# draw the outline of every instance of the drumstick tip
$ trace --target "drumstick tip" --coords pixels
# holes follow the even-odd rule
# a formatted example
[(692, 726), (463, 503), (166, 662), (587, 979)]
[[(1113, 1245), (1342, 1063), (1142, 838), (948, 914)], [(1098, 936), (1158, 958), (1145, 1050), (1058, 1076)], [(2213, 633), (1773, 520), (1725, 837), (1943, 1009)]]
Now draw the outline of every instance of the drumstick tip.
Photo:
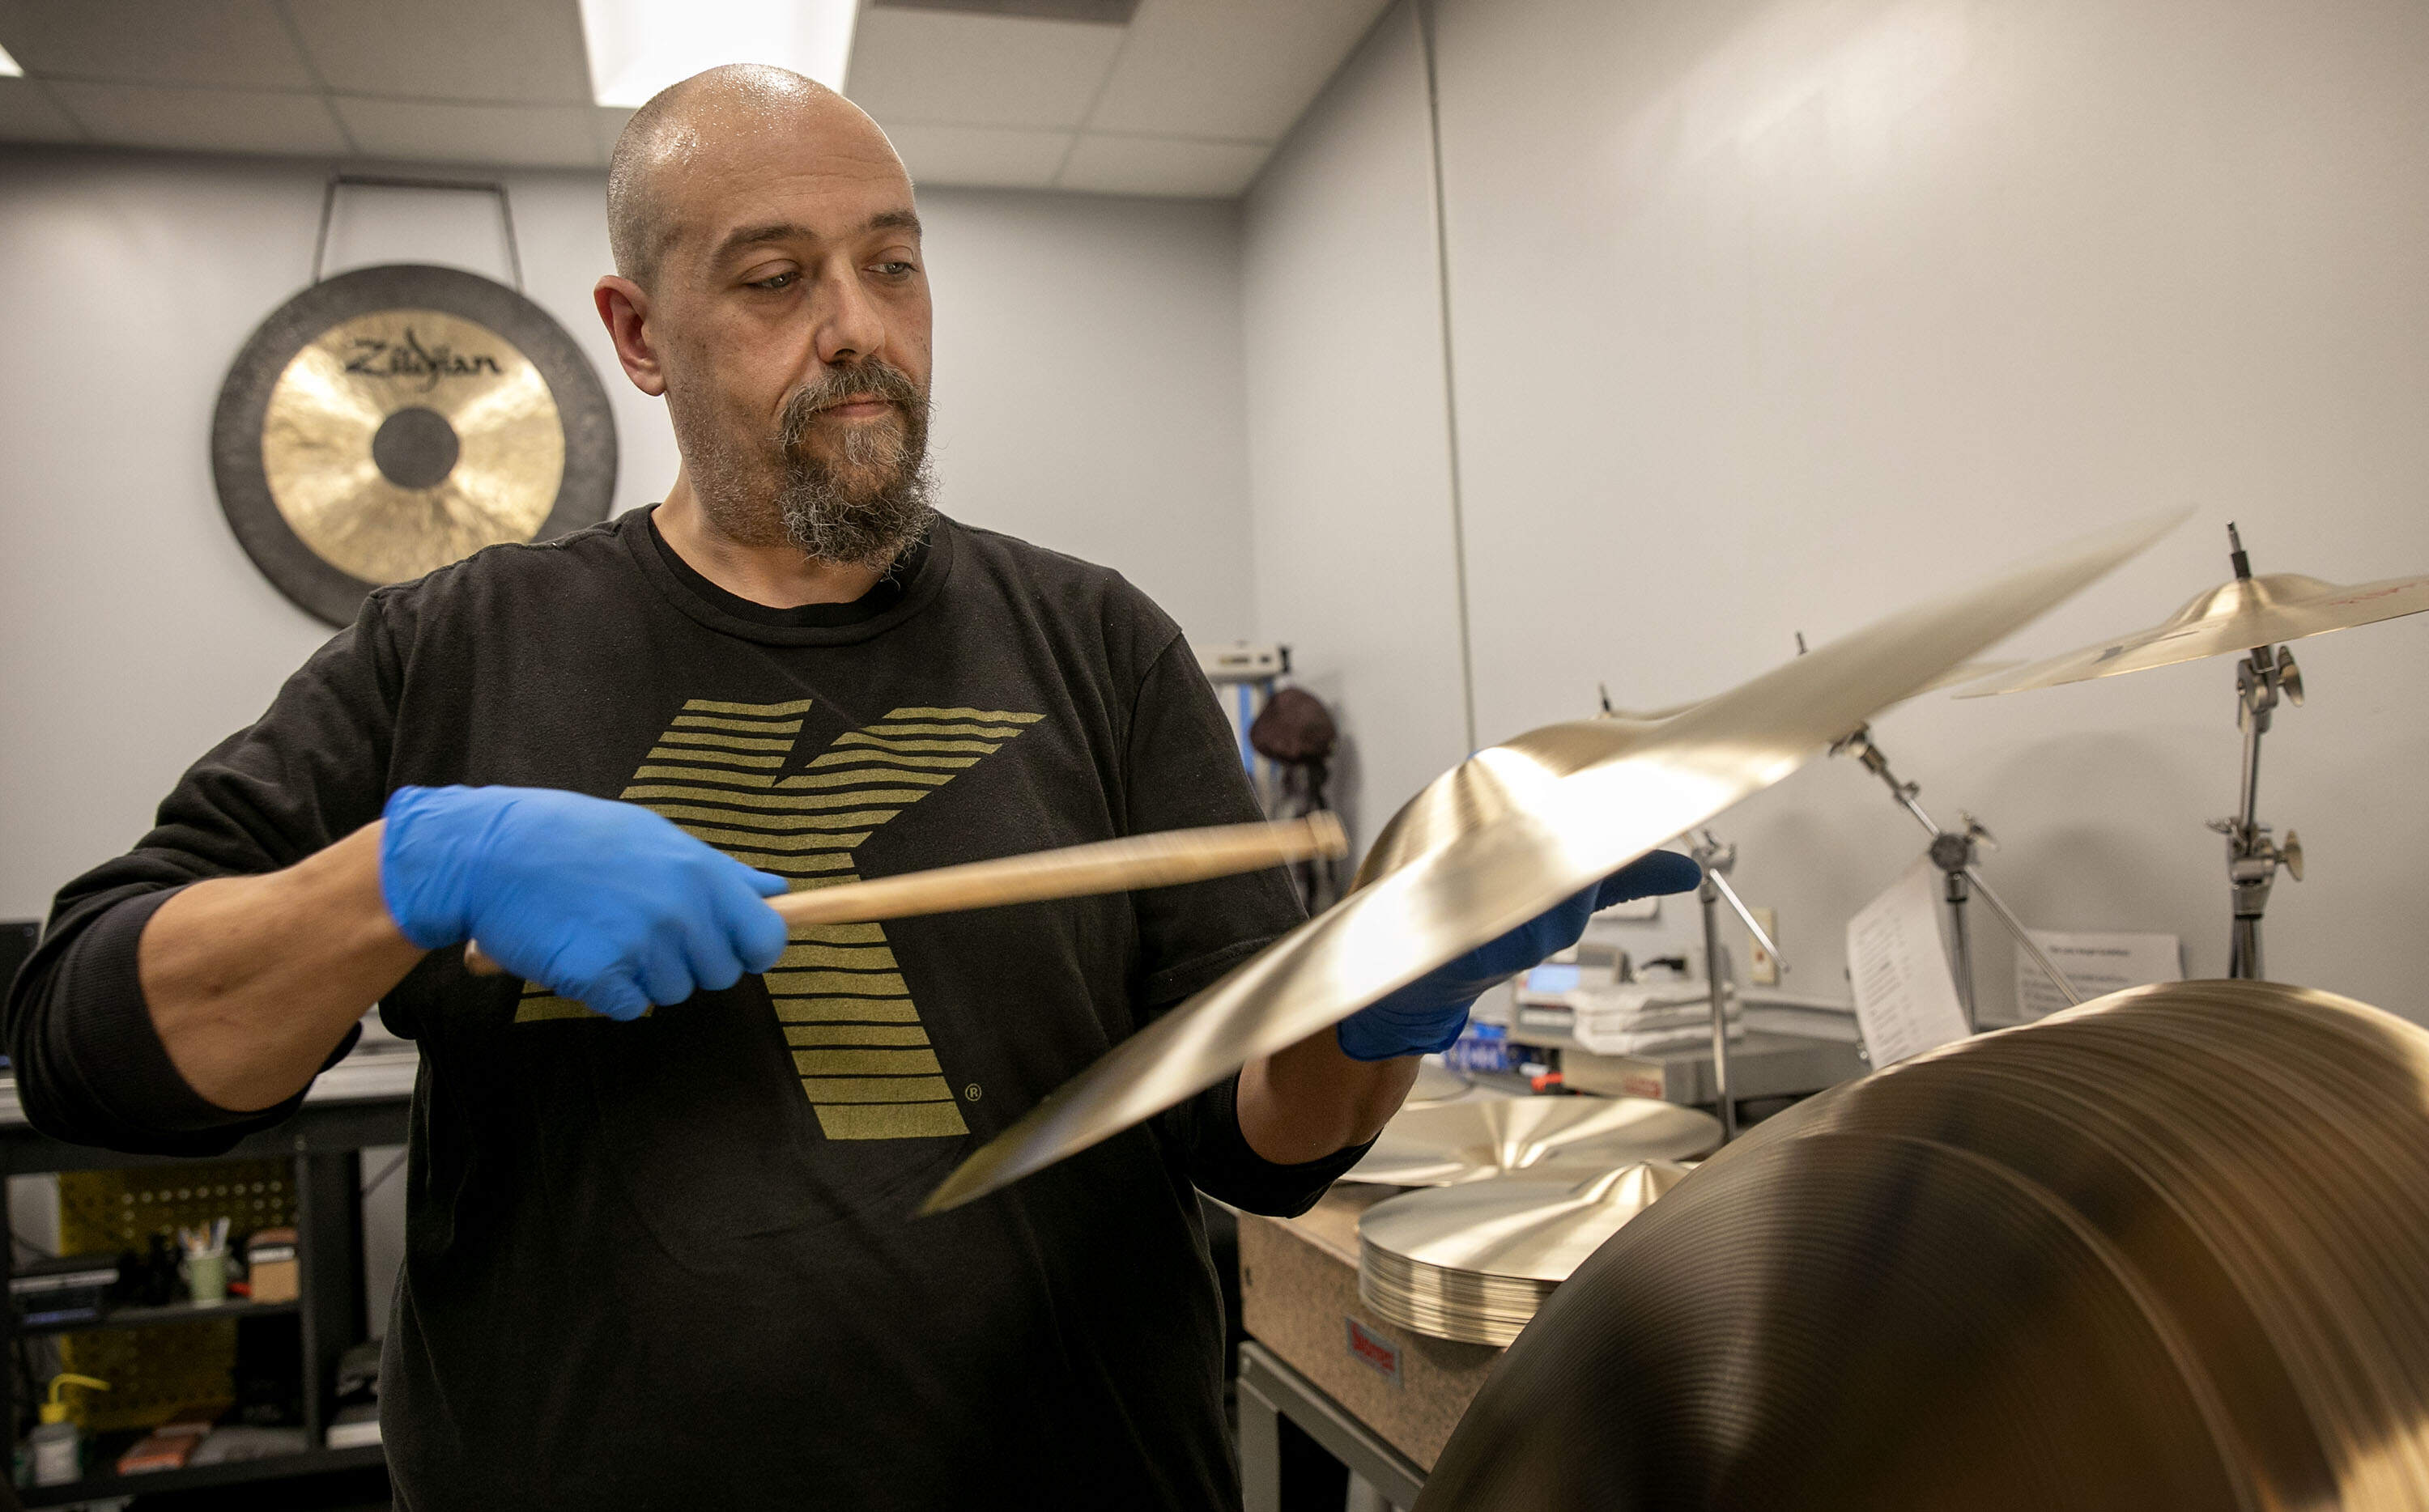
[(1320, 855), (1328, 859), (1347, 856), (1349, 847), (1345, 827), (1337, 814), (1328, 810), (1309, 814), (1305, 818), (1309, 832)]

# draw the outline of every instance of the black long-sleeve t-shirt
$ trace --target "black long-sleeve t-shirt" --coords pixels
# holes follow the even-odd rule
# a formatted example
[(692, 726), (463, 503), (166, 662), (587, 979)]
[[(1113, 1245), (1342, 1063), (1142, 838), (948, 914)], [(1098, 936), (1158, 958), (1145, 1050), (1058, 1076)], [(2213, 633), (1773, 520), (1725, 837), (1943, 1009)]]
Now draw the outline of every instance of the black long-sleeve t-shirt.
[[(1301, 1211), (1359, 1152), (1291, 1168), (1263, 1161), (1241, 1137), (1230, 1083), (975, 1204), (920, 1220), (916, 1205), (964, 1157), (1157, 1012), (1221, 976), (1300, 916), (1281, 871), (1161, 890), (806, 931), (766, 976), (619, 1024), (513, 978), (470, 977), (455, 950), (434, 951), (380, 1005), (386, 1023), (422, 1050), (411, 1120), (406, 1253), (386, 1341), (382, 1423), (402, 1504), (415, 1508), (885, 1507), (1213, 1508), (1238, 1504), (1220, 1399), (1222, 1317), (1192, 1186), (1253, 1211)], [(207, 1156), (292, 1110), (230, 1114), (183, 1082), (151, 1026), (135, 964), (144, 921), (181, 884), (288, 866), (375, 818), (401, 784), (492, 783), (554, 787), (646, 804), (749, 863), (811, 885), (1256, 815), (1226, 724), (1173, 622), (1115, 573), (944, 519), (894, 579), (856, 605), (773, 611), (722, 593), (668, 550), (644, 511), (544, 545), (495, 548), (413, 583), (384, 590), (286, 685), (268, 713), (190, 769), (138, 847), (70, 884), (8, 1000), (8, 1039), (29, 1118), (58, 1137), (138, 1151)]]

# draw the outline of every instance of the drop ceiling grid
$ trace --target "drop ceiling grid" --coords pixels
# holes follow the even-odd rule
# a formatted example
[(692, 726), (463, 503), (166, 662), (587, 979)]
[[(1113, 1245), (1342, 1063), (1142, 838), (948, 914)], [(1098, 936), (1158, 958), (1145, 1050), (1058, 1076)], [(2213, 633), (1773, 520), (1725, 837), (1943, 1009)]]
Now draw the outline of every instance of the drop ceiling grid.
[[(1389, 0), (1144, 0), (1127, 27), (1033, 21), (946, 11), (874, 8), (863, 13), (847, 88), (892, 134), (916, 176), (928, 183), (1229, 198), (1241, 192)], [(1033, 134), (1012, 143), (981, 139), (978, 127)], [(1063, 150), (1049, 172), (1044, 161), (1050, 132), (1060, 133)], [(1049, 68), (1033, 61), (1041, 49), (1055, 59)]]
[[(593, 107), (577, 0), (0, 0), (0, 38), (31, 76), (0, 82), (0, 140), (537, 167), (603, 168), (628, 112)], [(1129, 26), (886, 8), (865, 9), (847, 87), (887, 128), (922, 183), (1215, 197), (1238, 194), (1388, 0), (1144, 0)]]
[[(25, 81), (75, 126), (79, 140), (105, 145), (545, 167), (603, 168), (613, 135), (590, 97), (578, 0), (385, 0), (377, 6), (333, 0), (0, 0), (0, 40), (32, 76)], [(58, 134), (9, 130), (9, 140), (59, 140)], [(0, 108), (0, 129), (23, 112)]]

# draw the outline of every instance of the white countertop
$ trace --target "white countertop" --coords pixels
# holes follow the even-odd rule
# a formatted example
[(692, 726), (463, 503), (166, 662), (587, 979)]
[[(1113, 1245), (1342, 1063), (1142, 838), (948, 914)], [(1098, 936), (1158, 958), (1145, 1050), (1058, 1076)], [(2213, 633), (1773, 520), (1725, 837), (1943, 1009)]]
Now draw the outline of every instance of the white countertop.
[[(319, 1076), (306, 1094), (306, 1103), (381, 1099), (411, 1095), (419, 1072), (420, 1055), (408, 1043), (391, 1041), (403, 1049), (358, 1050)], [(13, 1076), (0, 1073), (0, 1126), (17, 1126), (26, 1124)]]

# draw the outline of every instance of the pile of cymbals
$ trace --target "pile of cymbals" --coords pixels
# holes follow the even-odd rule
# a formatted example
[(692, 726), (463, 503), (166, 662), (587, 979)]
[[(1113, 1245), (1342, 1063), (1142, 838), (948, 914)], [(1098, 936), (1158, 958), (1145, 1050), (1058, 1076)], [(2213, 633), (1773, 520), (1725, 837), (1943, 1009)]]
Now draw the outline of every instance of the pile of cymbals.
[(1709, 1114), (1655, 1099), (1579, 1097), (1496, 1097), (1403, 1109), (1347, 1179), (1439, 1190), (1415, 1192), (1380, 1203), (1361, 1216), (1360, 1294), (1380, 1316), (1431, 1337), (1503, 1346), (1515, 1339), (1551, 1291), (1618, 1227), (1686, 1175), (1677, 1161), (1704, 1155), (1721, 1143), (1721, 1126)]
[(2134, 989), (2057, 1016), (1904, 1061), (1781, 1113), (1706, 1163), (1578, 1267), (1508, 1354), (1436, 1463), (1417, 1512), (1637, 1507), (2076, 1509), (2429, 1508), (2429, 1031), (2316, 990), (2212, 980)]
[(1412, 1192), (1371, 1208), (1361, 1217), (1360, 1296), (1379, 1316), (1431, 1337), (1503, 1347), (1515, 1339), (1552, 1292), (1622, 1225), (1688, 1175), (1686, 1166), (1649, 1160), (1588, 1177), (1574, 1185), (1521, 1175)]
[(1572, 1183), (1640, 1161), (1689, 1159), (1707, 1154), (1721, 1143), (1720, 1124), (1710, 1114), (1650, 1098), (1566, 1096), (1482, 1098), (1405, 1109), (1389, 1122), (1365, 1157), (1345, 1176), (1347, 1180), (1410, 1187), (1447, 1186), (1522, 1172)]

